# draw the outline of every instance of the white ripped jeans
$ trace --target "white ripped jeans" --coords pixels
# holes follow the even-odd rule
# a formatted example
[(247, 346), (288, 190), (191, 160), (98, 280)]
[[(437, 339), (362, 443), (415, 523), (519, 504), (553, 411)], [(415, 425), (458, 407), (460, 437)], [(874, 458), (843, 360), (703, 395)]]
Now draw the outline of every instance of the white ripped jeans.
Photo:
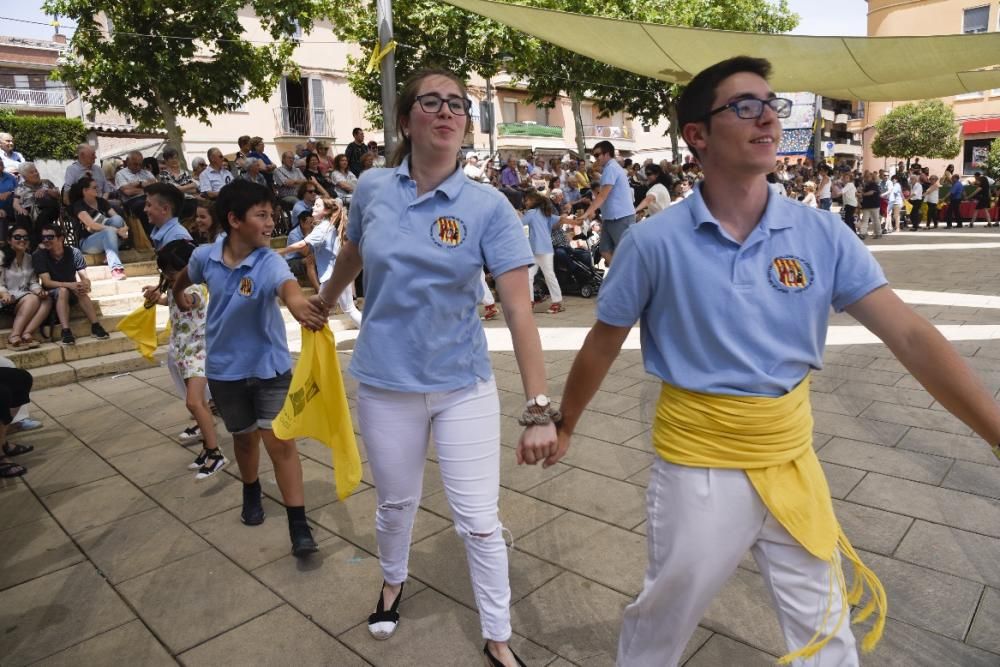
[(500, 446), (499, 400), (494, 378), (450, 392), (418, 393), (392, 391), (361, 384), (358, 390), (358, 415), (376, 489), (376, 535), (384, 580), (393, 586), (406, 581), (412, 529), (422, 492), (422, 480), (429, 435), (433, 435), (442, 481), (458, 534), (464, 539), (472, 585), (480, 615), (483, 638), (495, 641), (506, 641), (511, 637), (508, 557), (498, 513)]
[(495, 300), (491, 291), (486, 281), (485, 271), (481, 271), (480, 277), (481, 279), (481, 288), (483, 292), (480, 302), (482, 306), (491, 306), (495, 305)]
[(541, 269), (547, 287), (553, 304), (561, 303), (562, 299), (562, 293), (555, 274), (554, 267), (554, 253), (548, 253), (546, 254), (534, 254), (534, 263), (529, 270), (529, 286), (530, 298), (533, 303), (535, 299), (534, 292), (534, 279), (538, 270)]

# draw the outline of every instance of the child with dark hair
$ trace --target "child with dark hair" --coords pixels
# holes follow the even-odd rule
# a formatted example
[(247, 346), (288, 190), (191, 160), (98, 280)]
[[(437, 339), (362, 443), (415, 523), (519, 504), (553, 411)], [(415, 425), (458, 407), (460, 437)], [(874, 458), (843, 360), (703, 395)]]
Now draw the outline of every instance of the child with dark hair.
[(185, 269), (196, 246), (193, 241), (180, 239), (167, 244), (157, 253), (157, 265), (161, 273), (160, 294), (159, 304), (168, 306), (170, 319), (169, 363), (173, 364), (184, 385), (186, 406), (197, 424), (197, 435), (202, 439), (203, 448), (189, 468), (197, 470), (196, 481), (206, 479), (221, 470), (228, 462), (218, 445), (214, 422), (206, 396), (206, 327), (207, 293), (202, 285), (192, 285), (184, 290), (189, 308), (183, 311), (178, 307), (173, 293), (170, 289), (180, 272)]
[(194, 250), (188, 263), (175, 277), (172, 289), (177, 308), (184, 312), (192, 307), (186, 291), (193, 284), (206, 283), (210, 294), (206, 325), (206, 374), (213, 398), (229, 432), (233, 434), (234, 449), (243, 485), (242, 523), (259, 526), (265, 519), (258, 476), (260, 439), (264, 441), (287, 512), (293, 554), (300, 558), (318, 550), (305, 515), (302, 470), (294, 440), (278, 439), (271, 427), (282, 407), (291, 381), (291, 360), (286, 339), (285, 326), (275, 297), (279, 296), (299, 323), (314, 331), (326, 326), (325, 312), (305, 297), (285, 261), (269, 248), (274, 226), (274, 195), (267, 187), (239, 179), (223, 187), (217, 199), (217, 211), (226, 235)]
[(145, 188), (146, 195), (145, 212), (152, 227), (150, 239), (157, 251), (172, 242), (178, 240), (191, 241), (192, 237), (186, 228), (180, 224), (178, 217), (184, 203), (184, 194), (174, 185), (167, 183), (155, 183)]

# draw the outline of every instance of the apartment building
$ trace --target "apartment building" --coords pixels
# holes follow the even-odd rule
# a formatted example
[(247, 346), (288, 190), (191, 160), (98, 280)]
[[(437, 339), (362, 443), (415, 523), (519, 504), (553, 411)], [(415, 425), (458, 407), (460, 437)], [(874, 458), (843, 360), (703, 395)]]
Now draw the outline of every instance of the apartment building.
[(67, 37), (57, 33), (51, 41), (13, 36), (0, 36), (0, 108), (11, 108), (22, 114), (39, 115), (64, 115), (66, 97), (62, 83), (49, 78), (51, 72), (56, 68), (59, 55), (65, 47)]

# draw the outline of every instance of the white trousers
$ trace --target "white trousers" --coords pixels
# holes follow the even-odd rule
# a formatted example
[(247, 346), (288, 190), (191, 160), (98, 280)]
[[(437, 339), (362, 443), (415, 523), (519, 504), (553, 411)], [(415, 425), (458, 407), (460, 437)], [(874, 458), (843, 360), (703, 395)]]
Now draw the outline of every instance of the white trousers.
[(534, 279), (540, 267), (553, 304), (562, 302), (562, 295), (554, 270), (554, 253), (534, 254), (534, 263), (529, 270), (529, 283), (530, 301), (534, 301)]
[(352, 283), (338, 296), (337, 303), (342, 312), (348, 316), (356, 326), (360, 328), (362, 320), (362, 313), (356, 306), (354, 299), (354, 287)]
[(481, 286), (483, 293), (483, 295), (480, 301), (481, 305), (486, 306), (491, 306), (495, 305), (495, 300), (491, 291), (486, 281), (485, 271), (481, 271)]
[[(829, 603), (831, 567), (807, 552), (771, 515), (742, 470), (684, 467), (656, 458), (647, 492), (647, 530), (648, 564), (642, 592), (625, 610), (617, 661), (618, 667), (665, 667), (677, 665), (687, 643), (712, 600), (736, 568), (747, 551), (751, 551), (767, 585), (789, 650), (796, 650), (807, 644), (821, 624)], [(851, 667), (859, 665), (856, 644), (847, 617), (834, 638), (812, 658), (793, 663), (800, 667)], [(825, 631), (832, 632), (844, 602), (835, 584), (835, 599)]]
[(424, 394), (392, 391), (361, 384), (357, 392), (360, 426), (376, 488), (376, 535), (384, 581), (394, 585), (406, 581), (412, 529), (422, 492), (422, 478), (430, 434), (433, 438), (445, 491), (458, 534), (464, 539), (471, 581), (480, 615), (483, 638), (496, 641), (506, 641), (511, 637), (508, 557), (498, 513), (500, 445), (499, 399), (493, 378), (456, 391)]

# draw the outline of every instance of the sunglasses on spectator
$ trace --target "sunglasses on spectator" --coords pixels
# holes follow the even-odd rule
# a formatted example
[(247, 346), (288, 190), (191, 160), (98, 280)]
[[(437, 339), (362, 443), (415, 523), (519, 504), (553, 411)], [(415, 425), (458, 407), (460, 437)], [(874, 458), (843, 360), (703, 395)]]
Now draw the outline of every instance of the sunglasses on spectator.
[(15, 241), (21, 241), (28, 240), (29, 236), (27, 235), (19, 234), (15, 234), (11, 236), (11, 239)]
[(317, 190), (313, 189), (308, 189), (304, 192), (307, 193), (313, 193), (313, 194), (317, 193)]
[(468, 99), (457, 97), (450, 97), (446, 99), (434, 93), (420, 95), (415, 98), (422, 110), (427, 113), (438, 113), (446, 102), (451, 113), (462, 116), (467, 115), (471, 107), (471, 103)]
[(51, 240), (55, 239), (57, 235), (49, 234), (44, 234), (39, 238), (44, 241)]
[(710, 111), (702, 118), (705, 119), (727, 110), (732, 109), (740, 119), (758, 119), (763, 115), (765, 107), (770, 107), (776, 114), (778, 118), (786, 118), (790, 116), (794, 102), (789, 99), (776, 97), (765, 100), (749, 97), (728, 103)]

